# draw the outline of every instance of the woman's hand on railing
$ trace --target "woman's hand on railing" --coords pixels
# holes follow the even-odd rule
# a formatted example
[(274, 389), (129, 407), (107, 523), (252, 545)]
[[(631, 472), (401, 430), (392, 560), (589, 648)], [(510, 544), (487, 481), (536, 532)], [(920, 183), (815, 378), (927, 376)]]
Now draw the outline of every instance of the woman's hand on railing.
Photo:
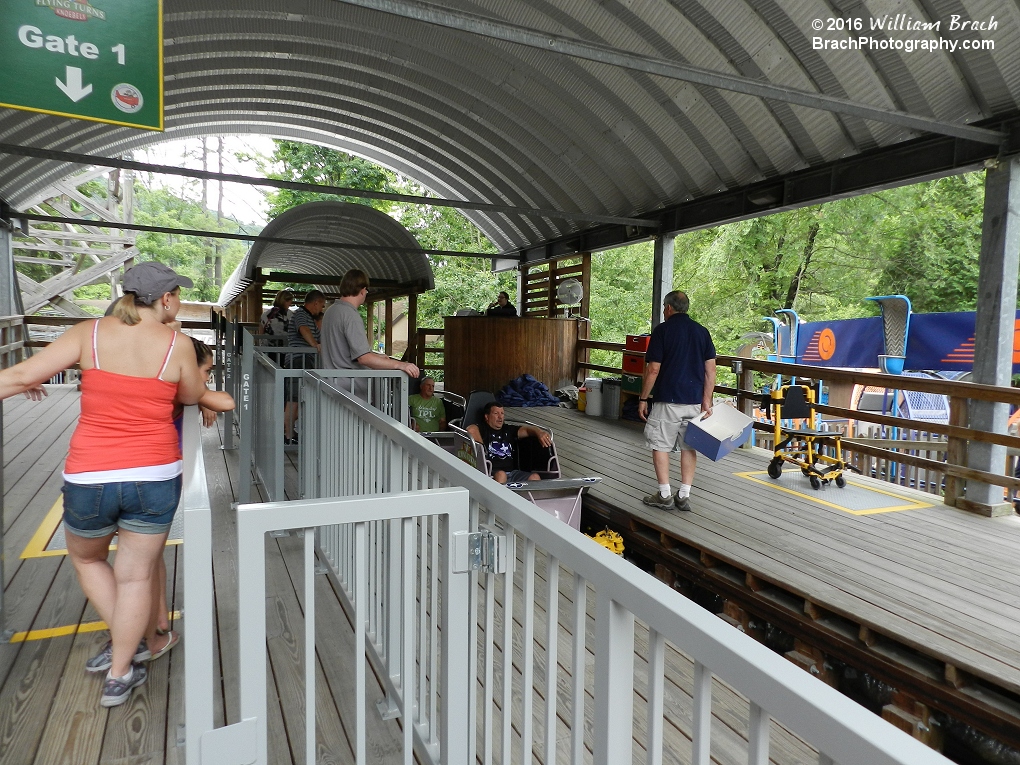
[(202, 416), (203, 424), (206, 428), (215, 426), (217, 421), (217, 412), (204, 406), (198, 405)]
[(24, 390), (25, 397), (31, 400), (38, 401), (42, 400), (44, 397), (49, 396), (47, 390), (40, 384)]

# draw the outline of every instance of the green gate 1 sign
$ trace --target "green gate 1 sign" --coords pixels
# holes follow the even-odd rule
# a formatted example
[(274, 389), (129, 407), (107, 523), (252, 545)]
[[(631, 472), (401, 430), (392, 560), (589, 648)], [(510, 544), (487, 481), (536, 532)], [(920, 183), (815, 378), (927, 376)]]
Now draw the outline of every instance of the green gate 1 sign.
[(0, 0), (0, 106), (153, 130), (163, 130), (162, 0)]

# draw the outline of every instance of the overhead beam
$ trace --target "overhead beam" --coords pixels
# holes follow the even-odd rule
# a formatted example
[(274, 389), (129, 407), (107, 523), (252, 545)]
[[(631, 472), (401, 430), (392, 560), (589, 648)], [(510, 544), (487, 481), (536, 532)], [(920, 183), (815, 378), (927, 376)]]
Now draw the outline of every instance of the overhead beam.
[(208, 180), (302, 191), (458, 209), (470, 211), (519, 215), (591, 223), (610, 223), (639, 226), (655, 226), (646, 219), (573, 212), (541, 208), (532, 208), (374, 191), (292, 181), (247, 176), (145, 163), (129, 160), (0, 143), (0, 153), (75, 164), (92, 165)]
[(549, 33), (475, 14), (455, 10), (419, 0), (338, 0), (344, 3), (391, 14), (431, 24), (586, 60), (780, 102), (788, 103), (900, 126), (921, 132), (952, 136), (992, 144), (1000, 144), (1007, 136), (998, 131), (930, 118), (832, 96), (697, 67), (666, 59), (619, 50), (603, 44), (588, 42)]
[[(786, 175), (670, 206), (656, 212), (661, 232), (679, 234), (857, 195), (979, 169), (987, 161), (996, 159), (1000, 154), (1000, 147), (943, 136), (928, 136), (870, 151)], [(632, 227), (611, 225), (596, 227), (538, 244), (533, 247), (501, 253), (498, 258), (515, 258), (521, 262), (538, 262), (570, 254), (608, 250), (648, 239), (648, 232)], [(1020, 152), (1020, 119), (996, 121), (996, 126), (1011, 134), (1009, 151)]]
[(408, 248), (392, 246), (299, 239), (248, 234), (241, 234), (170, 227), (153, 226), (120, 222), (104, 222), (85, 219), (40, 215), (13, 211), (9, 211), (9, 217), (13, 220), (22, 220), (53, 223), (61, 223), (127, 230), (253, 242), (257, 241), (301, 246), (376, 252), (388, 252), (414, 254), (421, 253), (443, 257), (473, 257), (491, 259), (493, 253), (450, 251), (425, 248)]

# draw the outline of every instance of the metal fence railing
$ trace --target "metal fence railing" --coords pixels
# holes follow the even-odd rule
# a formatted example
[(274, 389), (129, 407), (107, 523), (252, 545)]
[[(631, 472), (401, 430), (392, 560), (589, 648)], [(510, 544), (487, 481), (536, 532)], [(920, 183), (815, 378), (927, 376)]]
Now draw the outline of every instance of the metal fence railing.
[[(331, 650), (317, 650), (315, 629), (304, 629), (301, 654), (305, 730), (292, 733), (304, 743), (305, 762), (318, 763), (316, 697), (318, 661), (348, 662), (354, 668), (352, 746), (358, 763), (366, 763), (369, 749), (367, 696), (366, 647), (373, 624), (368, 591), (380, 558), (373, 530), (381, 526), (394, 532), (387, 549), (399, 573), (387, 592), (388, 603), (407, 625), (413, 622), (418, 591), (413, 573), (423, 550), (417, 531), (422, 522), (444, 537), (440, 543), (445, 551), (457, 547), (455, 539), (467, 535), (468, 495), (462, 488), (337, 499), (240, 505), (237, 510), (238, 609), (241, 616), (238, 639), (240, 722), (214, 728), (214, 629), (212, 555), (212, 517), (201, 450), (197, 413), (193, 406), (186, 412), (184, 434), (185, 474), (181, 507), (184, 513), (184, 582), (187, 598), (185, 677), (186, 761), (190, 765), (268, 765), (267, 642), (265, 534), (277, 531), (296, 531), (303, 539), (303, 611), (306, 625), (315, 625), (316, 527), (330, 528), (342, 518), (351, 535), (347, 564), (348, 580), (355, 595), (349, 605), (355, 627), (354, 655), (338, 655)], [(434, 685), (448, 704), (432, 717), (435, 752), (442, 752), (449, 762), (466, 762), (467, 720), (467, 577), (464, 562), (448, 558), (443, 561), (442, 585), (435, 595), (443, 605), (429, 611), (427, 632), (446, 635), (442, 670), (417, 664), (419, 628), (400, 633), (391, 658), (398, 670), (387, 679), (398, 686)], [(413, 730), (405, 725), (402, 740), (405, 764), (413, 762)], [(406, 694), (392, 715), (412, 719), (414, 695)]]
[[(302, 482), (305, 497), (353, 497), (463, 486), (470, 496), (469, 536), (461, 540), (474, 563), (468, 603), (467, 755), (463, 762), (501, 763), (541, 761), (617, 765), (638, 756), (651, 764), (677, 760), (705, 765), (717, 759), (767, 765), (772, 747), (775, 761), (849, 765), (933, 765), (949, 761), (655, 579), (540, 510), (310, 370), (306, 372), (304, 404), (312, 450), (304, 454)], [(363, 542), (348, 523), (318, 529), (318, 544), (345, 596), (368, 619), (366, 648), (387, 688), (384, 714), (410, 709), (419, 760), (448, 763), (438, 748), (438, 715), (453, 701), (428, 679), (441, 675), (451, 651), (433, 616), (445, 606), (442, 562), (458, 555), (459, 549), (432, 519), (417, 520), (417, 614), (413, 619), (395, 606), (394, 589), (408, 572), (395, 554), (402, 527), (388, 520), (366, 528)], [(401, 683), (401, 637), (418, 631), (416, 665), (423, 669), (415, 684)], [(352, 549), (367, 544), (375, 557), (364, 575), (351, 568)], [(713, 707), (727, 723), (712, 725)]]
[[(288, 448), (297, 454), (299, 464), (309, 428), (313, 425), (303, 411), (298, 418), (300, 437), (296, 445), (285, 447), (284, 440), (285, 401), (289, 398), (299, 401), (304, 383), (304, 369), (281, 367), (281, 361), (291, 365), (294, 357), (318, 356), (317, 351), (307, 346), (283, 347), (268, 344), (266, 337), (243, 330), (243, 350), (238, 377), (240, 384), (236, 392), (240, 419), (239, 438), (239, 463), (243, 468), (250, 466), (251, 476), (269, 501), (281, 501), (286, 498), (285, 485), (286, 456)], [(408, 423), (408, 378), (404, 373), (394, 370), (318, 370), (319, 374), (330, 379), (334, 385), (355, 393), (372, 406), (404, 424)], [(244, 473), (238, 491), (238, 502), (245, 503), (251, 500), (252, 481), (247, 480)]]

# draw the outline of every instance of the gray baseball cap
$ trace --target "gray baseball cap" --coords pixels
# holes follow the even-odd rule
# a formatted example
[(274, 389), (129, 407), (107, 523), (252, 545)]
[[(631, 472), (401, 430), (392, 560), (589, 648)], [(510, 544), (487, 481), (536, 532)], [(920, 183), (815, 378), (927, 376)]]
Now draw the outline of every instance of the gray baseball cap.
[(147, 261), (134, 266), (125, 272), (122, 281), (124, 291), (134, 293), (139, 301), (149, 306), (164, 294), (173, 290), (178, 287), (193, 287), (193, 282), (190, 278), (180, 275), (164, 264), (153, 261)]

